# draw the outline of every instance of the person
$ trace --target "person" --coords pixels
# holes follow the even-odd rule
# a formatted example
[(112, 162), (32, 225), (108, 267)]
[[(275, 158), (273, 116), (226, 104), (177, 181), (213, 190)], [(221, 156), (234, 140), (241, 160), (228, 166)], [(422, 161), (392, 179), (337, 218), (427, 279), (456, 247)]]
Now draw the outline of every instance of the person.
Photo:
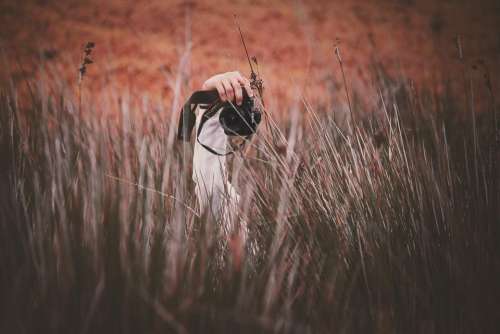
[[(224, 156), (228, 151), (228, 137), (225, 133), (219, 121), (220, 109), (216, 114), (205, 122), (198, 138), (195, 142), (193, 158), (193, 169), (192, 178), (195, 184), (195, 191), (200, 213), (212, 215), (217, 220), (222, 221), (225, 232), (230, 233), (233, 219), (232, 214), (238, 211), (238, 205), (240, 197), (237, 191), (229, 181), (226, 163), (226, 156)], [(243, 76), (237, 71), (215, 74), (204, 82), (201, 89), (205, 91), (216, 90), (221, 101), (228, 101), (241, 105), (243, 98), (243, 90), (245, 90), (249, 97), (253, 97), (254, 93), (251, 87), (249, 79)], [(196, 134), (200, 124), (203, 106), (198, 106), (196, 112)], [(219, 155), (213, 153), (203, 147), (200, 142), (216, 151)]]

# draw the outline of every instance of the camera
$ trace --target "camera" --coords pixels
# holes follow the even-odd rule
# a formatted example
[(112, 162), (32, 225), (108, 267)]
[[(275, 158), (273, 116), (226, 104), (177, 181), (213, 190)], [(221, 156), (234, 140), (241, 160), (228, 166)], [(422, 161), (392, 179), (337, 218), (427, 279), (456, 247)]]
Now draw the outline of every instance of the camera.
[(262, 117), (262, 111), (260, 105), (255, 97), (249, 97), (246, 91), (243, 89), (243, 99), (242, 104), (238, 106), (228, 101), (224, 102), (221, 106), (222, 110), (219, 117), (219, 121), (226, 135), (231, 136), (249, 136), (255, 133)]

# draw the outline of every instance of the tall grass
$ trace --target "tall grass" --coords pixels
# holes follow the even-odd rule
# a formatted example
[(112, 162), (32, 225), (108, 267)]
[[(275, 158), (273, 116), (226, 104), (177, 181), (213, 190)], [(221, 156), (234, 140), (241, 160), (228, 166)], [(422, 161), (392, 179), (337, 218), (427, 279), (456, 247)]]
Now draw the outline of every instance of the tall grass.
[(473, 123), (452, 96), (425, 94), (403, 87), (396, 96), (380, 93), (379, 117), (359, 118), (352, 131), (345, 131), (335, 123), (333, 114), (306, 104), (290, 109), (290, 122), (279, 127), (269, 120), (270, 130), (261, 132), (248, 155), (235, 157), (233, 179), (242, 194), (241, 206), (235, 215), (248, 223), (248, 240), (239, 228), (225, 229), (208, 214), (199, 217), (190, 181), (190, 161), (182, 159), (185, 148), (172, 140), (176, 117), (164, 116), (168, 112), (150, 103), (134, 104), (122, 96), (113, 101), (120, 111), (118, 120), (102, 116), (104, 107), (90, 97), (76, 113), (79, 102), (58, 89), (47, 89), (48, 82), (38, 82), (28, 103), (20, 104), (14, 88), (2, 89), (0, 96), (1, 183), (0, 260), (0, 329), (1, 333), (50, 332), (114, 333), (173, 332), (387, 333), (466, 333), (495, 331), (500, 308), (500, 247), (498, 165), (497, 126), (491, 121), (492, 109), (475, 113)]

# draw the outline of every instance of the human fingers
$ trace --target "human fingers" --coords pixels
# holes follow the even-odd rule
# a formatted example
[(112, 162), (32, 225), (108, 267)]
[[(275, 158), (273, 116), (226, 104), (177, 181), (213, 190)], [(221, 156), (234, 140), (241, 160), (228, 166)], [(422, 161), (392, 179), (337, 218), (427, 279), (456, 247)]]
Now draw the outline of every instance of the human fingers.
[(226, 100), (229, 101), (233, 101), (234, 99), (234, 91), (231, 84), (230, 80), (229, 80), (225, 79), (227, 80), (222, 80), (221, 82), (225, 90)]
[(227, 99), (226, 92), (224, 86), (223, 86), (221, 81), (219, 81), (215, 83), (215, 87), (218, 93), (220, 98), (222, 101), (226, 101)]
[(252, 89), (251, 86), (250, 81), (246, 78), (242, 76), (239, 79), (239, 83), (243, 86), (246, 92), (249, 97), (253, 97), (254, 94)]
[(241, 104), (243, 100), (242, 88), (239, 80), (237, 79), (239, 78), (234, 78), (230, 81), (232, 86), (232, 87), (235, 94), (235, 101), (237, 105), (241, 105)]

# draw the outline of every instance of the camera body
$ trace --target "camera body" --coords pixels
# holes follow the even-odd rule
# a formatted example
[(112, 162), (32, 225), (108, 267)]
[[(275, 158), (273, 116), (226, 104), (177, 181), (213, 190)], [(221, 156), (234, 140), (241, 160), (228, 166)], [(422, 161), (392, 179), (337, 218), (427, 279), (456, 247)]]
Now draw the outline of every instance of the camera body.
[(231, 136), (249, 136), (255, 133), (262, 117), (262, 109), (260, 104), (255, 97), (249, 97), (246, 91), (243, 89), (243, 100), (240, 106), (234, 104), (228, 101), (224, 102), (221, 107), (222, 111), (220, 112), (219, 121), (226, 135)]

